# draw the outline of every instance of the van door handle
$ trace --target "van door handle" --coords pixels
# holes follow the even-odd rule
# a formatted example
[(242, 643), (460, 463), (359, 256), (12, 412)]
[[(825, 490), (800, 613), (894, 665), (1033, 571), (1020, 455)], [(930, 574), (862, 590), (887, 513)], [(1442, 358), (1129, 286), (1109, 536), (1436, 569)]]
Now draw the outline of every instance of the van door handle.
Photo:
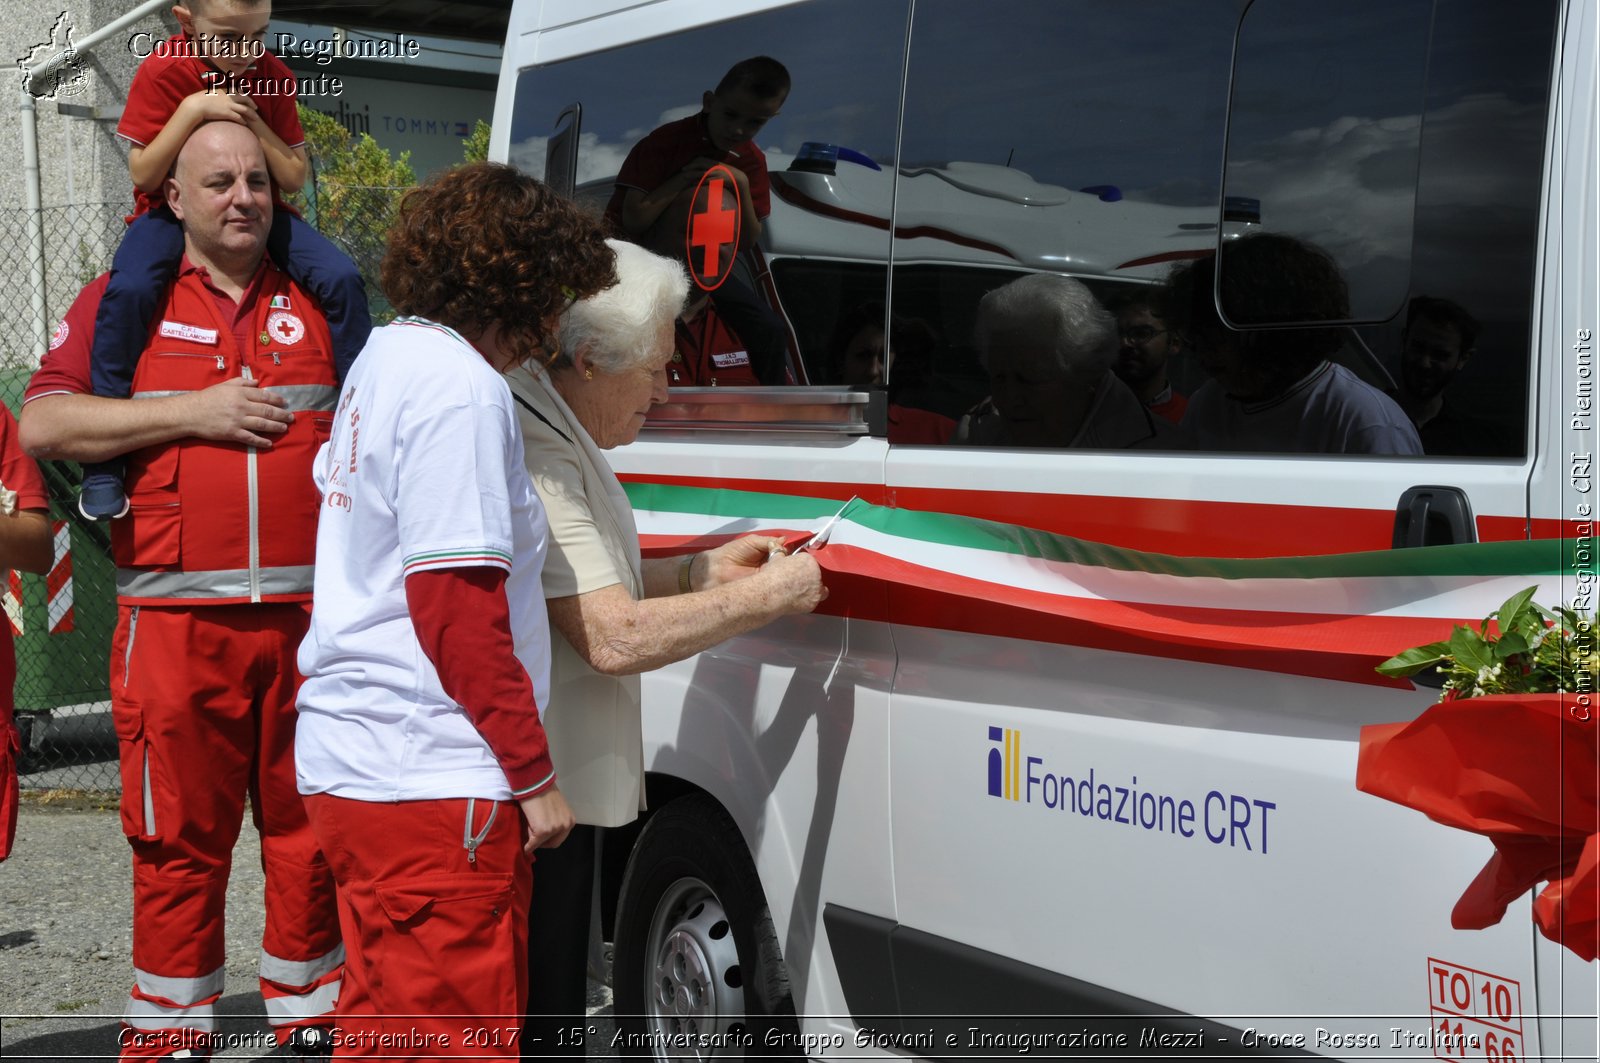
[(1409, 488), (1402, 495), (1397, 506), (1391, 546), (1396, 549), (1404, 548), (1477, 542), (1476, 529), (1469, 500), (1461, 489), (1447, 486), (1427, 485)]

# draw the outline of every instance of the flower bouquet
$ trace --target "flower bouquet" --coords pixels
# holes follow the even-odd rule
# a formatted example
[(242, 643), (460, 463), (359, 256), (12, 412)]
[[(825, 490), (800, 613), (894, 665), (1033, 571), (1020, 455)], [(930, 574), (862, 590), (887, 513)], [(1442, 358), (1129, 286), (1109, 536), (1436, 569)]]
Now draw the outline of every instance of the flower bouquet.
[(1420, 810), (1436, 822), (1486, 835), (1497, 851), (1454, 906), (1450, 920), (1457, 929), (1478, 929), (1498, 923), (1512, 900), (1544, 882), (1533, 903), (1533, 917), (1541, 932), (1588, 961), (1600, 956), (1600, 751), (1595, 714), (1597, 655), (1593, 621), (1571, 609), (1549, 610), (1533, 602), (1534, 587), (1515, 595), (1475, 629), (1459, 625), (1448, 640), (1408, 650), (1377, 666), (1381, 674), (1404, 677), (1435, 666), (1446, 679), (1441, 699), (1412, 722), (1362, 727), (1356, 783), (1359, 790)]
[[(1376, 666), (1379, 673), (1393, 677), (1409, 677), (1430, 667), (1437, 667), (1446, 676), (1440, 701), (1488, 695), (1577, 692), (1595, 693), (1596, 671), (1600, 664), (1592, 622), (1569, 608), (1547, 609), (1532, 601), (1536, 588), (1530, 587), (1512, 597), (1475, 629), (1458, 625), (1450, 639), (1408, 650)], [(1497, 633), (1491, 632), (1490, 621), (1496, 621)]]

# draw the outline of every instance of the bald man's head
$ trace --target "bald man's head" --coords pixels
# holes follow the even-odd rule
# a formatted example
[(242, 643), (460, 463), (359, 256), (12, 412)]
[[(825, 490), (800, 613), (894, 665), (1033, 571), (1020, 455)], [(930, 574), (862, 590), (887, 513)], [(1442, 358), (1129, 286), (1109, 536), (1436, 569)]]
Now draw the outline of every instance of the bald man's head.
[(249, 157), (265, 174), (266, 161), (259, 139), (247, 126), (239, 122), (215, 120), (202, 123), (190, 136), (178, 153), (174, 169), (175, 173), (181, 173), (186, 164), (204, 166), (206, 162), (230, 153), (236, 153), (243, 157)]
[(213, 120), (198, 127), (179, 151), (172, 176), (166, 181), (166, 196), (171, 209), (184, 225), (187, 251), (192, 259), (224, 270), (253, 272), (265, 249), (266, 235), (272, 220), (271, 181), (261, 143), (252, 131), (240, 123)]

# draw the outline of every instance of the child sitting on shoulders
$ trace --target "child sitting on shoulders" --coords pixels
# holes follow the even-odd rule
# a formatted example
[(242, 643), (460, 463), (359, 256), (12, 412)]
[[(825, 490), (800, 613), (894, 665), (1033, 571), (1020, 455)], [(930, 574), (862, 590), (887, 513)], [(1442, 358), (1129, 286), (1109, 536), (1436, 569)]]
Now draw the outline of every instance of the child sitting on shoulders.
[[(295, 75), (263, 46), (272, 0), (191, 0), (172, 9), (183, 31), (157, 46), (136, 72), (116, 135), (130, 143), (129, 170), (135, 185), (135, 208), (113, 262), (110, 279), (96, 318), (90, 364), (94, 394), (105, 397), (128, 397), (138, 362), (149, 341), (155, 305), (181, 265), (183, 250), (182, 226), (162, 199), (162, 185), (188, 135), (206, 121), (223, 120), (245, 124), (260, 139), (274, 190), (274, 215), (268, 241), (269, 255), (295, 280), (317, 297), (329, 325), (340, 379), (364, 344), (372, 328), (362, 280), (353, 262), (284, 203), (278, 193), (299, 191), (307, 178), (309, 163), (297, 111)], [(114, 519), (128, 511), (120, 461), (86, 465), (79, 509), (91, 520)]]

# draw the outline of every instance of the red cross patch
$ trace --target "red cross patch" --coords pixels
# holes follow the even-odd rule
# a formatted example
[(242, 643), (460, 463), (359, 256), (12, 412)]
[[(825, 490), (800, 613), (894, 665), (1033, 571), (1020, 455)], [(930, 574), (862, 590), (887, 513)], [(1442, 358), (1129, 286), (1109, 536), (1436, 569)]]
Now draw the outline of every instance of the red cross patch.
[(277, 310), (268, 315), (265, 332), (280, 344), (289, 345), (296, 343), (304, 336), (305, 330), (303, 321), (289, 311)]
[(70, 333), (70, 328), (68, 323), (64, 318), (56, 324), (48, 345), (50, 350), (54, 350), (60, 347), (67, 339)]
[(685, 236), (687, 257), (691, 274), (697, 286), (706, 291), (715, 290), (726, 280), (732, 268), (739, 245), (742, 215), (738, 186), (732, 173), (725, 165), (718, 164), (710, 167), (701, 178), (693, 199)]

